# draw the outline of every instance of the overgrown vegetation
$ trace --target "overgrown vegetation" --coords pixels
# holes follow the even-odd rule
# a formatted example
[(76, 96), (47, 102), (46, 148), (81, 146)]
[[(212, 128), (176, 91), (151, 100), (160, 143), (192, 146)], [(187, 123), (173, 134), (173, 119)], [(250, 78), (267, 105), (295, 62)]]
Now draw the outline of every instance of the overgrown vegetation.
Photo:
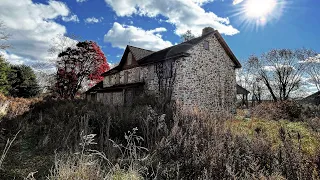
[(83, 100), (65, 101), (44, 100), (32, 105), (29, 111), (22, 115), (3, 119), (0, 124), (3, 129), (1, 133), (2, 139), (12, 138), (18, 130), (22, 130), (5, 158), (0, 175), (4, 179), (32, 177), (36, 179), (86, 179), (90, 177), (94, 179), (235, 179), (319, 179), (320, 166), (319, 155), (319, 132), (313, 124), (320, 124), (315, 119), (320, 117), (310, 108), (301, 107), (299, 118), (291, 118), (291, 114), (274, 117), (281, 111), (277, 108), (291, 109), (292, 103), (287, 102), (288, 107), (277, 105), (262, 105), (253, 110), (269, 110), (269, 116), (259, 113), (240, 112), (236, 119), (231, 119), (222, 113), (212, 117), (194, 112), (181, 112), (172, 116), (166, 108), (159, 108), (159, 104), (152, 97), (148, 97), (148, 101), (139, 100), (140, 104), (133, 107), (112, 108), (97, 102), (87, 102)]

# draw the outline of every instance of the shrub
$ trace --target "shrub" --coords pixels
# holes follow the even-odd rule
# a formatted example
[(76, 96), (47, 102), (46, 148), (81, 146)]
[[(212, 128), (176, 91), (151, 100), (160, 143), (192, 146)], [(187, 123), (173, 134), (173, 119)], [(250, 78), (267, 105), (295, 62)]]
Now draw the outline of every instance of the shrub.
[(278, 101), (280, 102), (264, 103), (260, 104), (252, 109), (252, 116), (256, 118), (262, 118), (270, 120), (280, 120), (282, 119), (292, 121), (301, 121), (302, 109), (301, 105), (294, 101)]
[(0, 120), (3, 119), (12, 119), (24, 114), (25, 113), (29, 111), (31, 106), (36, 103), (40, 101), (41, 101), (41, 99), (35, 98), (30, 99), (20, 98), (7, 97), (2, 94), (0, 94)]

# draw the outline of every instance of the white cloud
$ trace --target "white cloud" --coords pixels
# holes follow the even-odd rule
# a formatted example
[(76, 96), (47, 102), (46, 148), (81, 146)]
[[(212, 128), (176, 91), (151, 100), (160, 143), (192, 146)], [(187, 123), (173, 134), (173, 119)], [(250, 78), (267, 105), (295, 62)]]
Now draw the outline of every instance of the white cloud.
[(67, 16), (63, 16), (62, 19), (63, 21), (68, 22), (79, 22), (79, 20), (78, 16), (74, 14), (74, 15)]
[(173, 45), (170, 41), (166, 41), (162, 39), (162, 37), (160, 33), (166, 31), (166, 29), (161, 27), (162, 28), (158, 28), (151, 30), (144, 30), (138, 27), (132, 26), (122, 25), (116, 22), (115, 22), (112, 27), (104, 37), (104, 41), (106, 42), (110, 42), (114, 48), (115, 47), (116, 47), (124, 49), (126, 46), (128, 44), (139, 47), (152, 50), (159, 50), (168, 47)]
[(0, 51), (0, 55), (4, 57), (4, 59), (9, 60), (7, 61), (11, 64), (18, 65), (24, 64), (24, 62), (29, 61), (31, 60), (24, 58), (20, 56), (14, 55), (16, 54), (11, 54), (5, 51)]
[(142, 16), (155, 17), (159, 15), (163, 15), (167, 18), (167, 22), (172, 24), (176, 26), (176, 34), (180, 35), (184, 33), (188, 30), (190, 30), (197, 35), (200, 35), (203, 28), (209, 26), (214, 28), (218, 30), (222, 33), (228, 35), (234, 35), (240, 32), (231, 25), (230, 26), (229, 18), (223, 18), (218, 16), (212, 12), (207, 12), (200, 6), (204, 3), (211, 2), (211, 0), (160, 0), (162, 1), (156, 0), (105, 0), (105, 2), (111, 6), (118, 16), (130, 16), (134, 14)]
[(88, 1), (86, 0), (76, 0), (76, 2), (80, 3)]
[(233, 5), (236, 5), (244, 1), (245, 0), (233, 0)]
[(55, 65), (53, 62), (50, 62), (45, 60), (39, 61), (35, 61), (29, 58), (27, 58), (14, 54), (4, 51), (0, 51), (0, 55), (4, 57), (10, 64), (17, 65), (23, 65), (21, 64), (27, 65), (31, 67), (36, 71), (39, 71), (47, 73), (52, 73), (56, 70)]
[(305, 62), (310, 63), (320, 63), (320, 54), (316, 55), (318, 56), (308, 58)]
[(264, 65), (263, 70), (268, 71), (275, 71), (276, 69), (276, 67), (274, 66), (265, 66)]
[(54, 39), (59, 34), (66, 35), (66, 28), (62, 25), (55, 22), (54, 20), (59, 17), (66, 17), (70, 14), (70, 10), (65, 3), (57, 1), (49, 0), (48, 4), (34, 3), (30, 0), (0, 0), (0, 18), (6, 27), (6, 31), (12, 35), (8, 42), (13, 47), (7, 50), (9, 55), (8, 58), (12, 58), (15, 62), (23, 61), (29, 63), (35, 63), (46, 60), (48, 56), (47, 52), (52, 42), (53, 37)]
[(88, 24), (92, 23), (90, 24), (97, 23), (98, 23), (102, 21), (103, 19), (103, 17), (98, 18), (100, 19), (93, 17), (89, 17), (91, 18), (87, 18), (83, 21), (85, 21), (85, 23), (90, 23)]
[(195, 3), (196, 3), (196, 4), (201, 6), (201, 5), (211, 2), (215, 1), (213, 0), (190, 0)]

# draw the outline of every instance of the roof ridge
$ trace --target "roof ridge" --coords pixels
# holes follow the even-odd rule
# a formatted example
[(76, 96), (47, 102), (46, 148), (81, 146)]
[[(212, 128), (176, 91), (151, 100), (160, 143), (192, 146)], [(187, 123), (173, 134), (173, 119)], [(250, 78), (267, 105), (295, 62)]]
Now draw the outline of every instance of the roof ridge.
[(129, 47), (131, 47), (143, 50), (152, 52), (156, 52), (151, 50), (150, 50), (138, 47), (130, 45), (126, 45)]

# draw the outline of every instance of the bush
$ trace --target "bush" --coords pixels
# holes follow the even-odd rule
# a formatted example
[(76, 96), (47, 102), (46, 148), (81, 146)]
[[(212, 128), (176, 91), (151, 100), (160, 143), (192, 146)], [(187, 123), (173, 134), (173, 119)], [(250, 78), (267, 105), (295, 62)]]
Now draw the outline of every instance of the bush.
[(296, 102), (294, 101), (278, 101), (280, 102), (264, 103), (260, 104), (252, 109), (252, 116), (256, 118), (261, 118), (271, 120), (281, 120), (297, 121), (301, 121), (302, 113), (302, 106)]
[(7, 97), (0, 93), (0, 122), (2, 118), (3, 119), (12, 119), (24, 114), (25, 113), (29, 111), (31, 106), (36, 103), (41, 101), (41, 99), (35, 98), (30, 99), (20, 98)]

